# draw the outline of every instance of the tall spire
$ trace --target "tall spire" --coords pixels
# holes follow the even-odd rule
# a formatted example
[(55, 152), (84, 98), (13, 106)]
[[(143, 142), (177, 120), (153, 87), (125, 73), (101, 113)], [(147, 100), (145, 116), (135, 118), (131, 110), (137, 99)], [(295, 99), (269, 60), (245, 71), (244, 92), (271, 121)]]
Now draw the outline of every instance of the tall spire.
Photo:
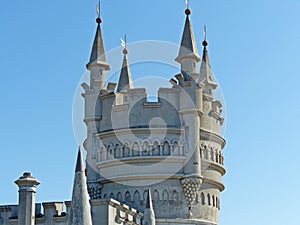
[(149, 188), (147, 192), (146, 207), (144, 213), (143, 225), (155, 225), (156, 221), (155, 223), (155, 216), (153, 207), (152, 203), (151, 192)]
[(100, 0), (97, 6), (97, 15), (98, 15), (96, 20), (97, 24), (97, 28), (94, 40), (91, 54), (90, 59), (87, 65), (86, 66), (87, 68), (90, 72), (90, 88), (94, 90), (97, 90), (97, 92), (100, 92), (100, 90), (105, 89), (106, 77), (106, 71), (110, 69), (110, 65), (106, 62), (106, 58), (104, 46), (100, 24), (101, 24), (102, 20), (100, 17)]
[(181, 72), (183, 75), (184, 81), (186, 81), (190, 80), (190, 75), (194, 78), (198, 77), (197, 68), (197, 64), (200, 60), (194, 35), (190, 19), (191, 10), (189, 8), (189, 1), (187, 0), (186, 3), (186, 7), (187, 7), (185, 11), (186, 17), (186, 19), (182, 36), (181, 43), (178, 55), (175, 60), (179, 63), (181, 64)]
[(185, 23), (182, 37), (181, 42), (179, 53), (176, 59), (176, 61), (180, 63), (183, 58), (193, 58), (198, 62), (200, 61), (200, 57), (199, 57), (195, 39), (191, 23), (190, 18), (191, 11), (189, 8), (189, 3), (190, 2), (186, 1), (186, 7), (187, 7), (185, 11), (186, 16), (186, 20)]
[(87, 65), (87, 69), (91, 70), (91, 66), (92, 67), (96, 65), (101, 67), (106, 70), (109, 70), (110, 68), (109, 64), (106, 62), (106, 58), (104, 45), (101, 28), (100, 24), (102, 23), (102, 19), (100, 17), (100, 0), (99, 3), (97, 6), (97, 12), (98, 16), (96, 20), (97, 24), (97, 28), (94, 40), (91, 54), (90, 59)]
[(200, 75), (199, 82), (205, 83), (206, 89), (216, 89), (217, 85), (217, 84), (213, 75), (210, 63), (210, 61), (207, 49), (208, 43), (206, 39), (206, 25), (204, 28), (204, 41), (202, 42), (203, 48), (203, 52), (201, 65), (200, 70)]
[(127, 54), (128, 54), (126, 38), (126, 34), (124, 39), (125, 40), (121, 39), (123, 48), (123, 53), (124, 55), (123, 60), (122, 67), (119, 79), (117, 90), (117, 92), (128, 91), (128, 89), (134, 88), (133, 87), (133, 83), (131, 74), (130, 69), (128, 63)]
[(87, 188), (86, 181), (85, 170), (84, 170), (82, 154), (81, 149), (79, 148), (76, 166), (75, 172), (75, 176), (73, 190), (71, 206), (70, 213), (69, 221), (69, 225), (92, 225), (90, 206)]

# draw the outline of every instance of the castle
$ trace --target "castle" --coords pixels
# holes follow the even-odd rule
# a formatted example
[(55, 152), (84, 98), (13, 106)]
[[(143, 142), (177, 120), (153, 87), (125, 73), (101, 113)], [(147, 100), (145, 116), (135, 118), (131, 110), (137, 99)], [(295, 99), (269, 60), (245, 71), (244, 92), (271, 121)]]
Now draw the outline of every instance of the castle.
[[(39, 203), (35, 202), (36, 189), (40, 182), (29, 173), (25, 173), (15, 182), (19, 188), (19, 205), (0, 206), (0, 225), (93, 225), (141, 224), (146, 225), (173, 225), (177, 224), (192, 225), (217, 225), (220, 208), (220, 192), (224, 190), (222, 176), (226, 173), (222, 151), (226, 142), (221, 136), (221, 128), (224, 120), (222, 116), (222, 103), (213, 96), (217, 86), (212, 72), (207, 49), (208, 43), (205, 36), (203, 43), (202, 61), (199, 55), (190, 19), (191, 9), (185, 9), (186, 19), (178, 54), (175, 60), (180, 64), (181, 70), (175, 77), (170, 79), (171, 88), (159, 88), (157, 102), (148, 102), (146, 89), (134, 87), (127, 56), (128, 50), (125, 42), (123, 51), (124, 57), (118, 83), (106, 83), (106, 72), (111, 68), (107, 61), (102, 34), (100, 13), (98, 13), (96, 33), (89, 62), (86, 66), (90, 73), (90, 82), (82, 84), (85, 107), (85, 122), (87, 129), (87, 136), (83, 145), (87, 153), (85, 167), (81, 150), (79, 150), (76, 165), (72, 201)], [(201, 63), (199, 72), (196, 66)]]

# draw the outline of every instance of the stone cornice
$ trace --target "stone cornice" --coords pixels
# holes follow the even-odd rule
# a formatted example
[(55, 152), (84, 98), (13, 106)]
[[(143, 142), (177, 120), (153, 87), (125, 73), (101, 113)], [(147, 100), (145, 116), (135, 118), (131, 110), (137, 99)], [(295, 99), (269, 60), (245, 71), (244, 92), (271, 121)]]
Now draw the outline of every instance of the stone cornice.
[(222, 149), (225, 147), (226, 143), (225, 139), (221, 137), (221, 136), (206, 130), (200, 129), (200, 139), (202, 140), (213, 141), (219, 144), (220, 144)]
[(136, 134), (139, 133), (149, 133), (151, 130), (151, 133), (160, 133), (177, 134), (181, 134), (183, 131), (183, 129), (170, 127), (168, 128), (156, 128), (143, 127), (139, 128), (126, 128), (113, 130), (101, 132), (102, 133), (97, 134), (97, 137), (101, 139), (104, 138), (116, 135), (119, 134), (117, 135), (132, 133)]

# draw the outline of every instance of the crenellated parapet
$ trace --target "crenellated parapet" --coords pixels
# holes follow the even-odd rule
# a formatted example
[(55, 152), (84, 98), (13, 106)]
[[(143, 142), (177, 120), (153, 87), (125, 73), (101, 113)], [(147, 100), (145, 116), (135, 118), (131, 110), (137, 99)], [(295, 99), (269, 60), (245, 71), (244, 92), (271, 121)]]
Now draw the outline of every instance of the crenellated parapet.
[[(65, 204), (62, 202), (44, 202), (42, 203), (36, 203), (35, 206), (35, 219), (34, 223), (36, 224), (45, 225), (53, 225), (57, 224), (64, 225), (68, 225), (68, 214), (70, 206), (69, 202), (65, 202)], [(0, 206), (0, 224), (3, 225), (7, 225), (18, 224), (18, 218), (19, 206), (17, 205), (8, 205), (6, 206)]]

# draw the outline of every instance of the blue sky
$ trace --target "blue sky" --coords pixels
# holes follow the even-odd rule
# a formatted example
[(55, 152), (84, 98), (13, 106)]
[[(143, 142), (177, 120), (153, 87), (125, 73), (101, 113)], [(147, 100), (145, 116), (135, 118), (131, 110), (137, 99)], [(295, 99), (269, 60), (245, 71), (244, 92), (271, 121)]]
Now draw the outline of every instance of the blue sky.
[[(300, 197), (298, 190), (300, 185), (299, 172), (299, 128), (300, 122), (299, 91), (300, 71), (299, 67), (300, 37), (300, 2), (296, 0), (244, 0), (210, 1), (190, 0), (192, 12), (191, 19), (200, 52), (204, 24), (208, 30), (209, 52), (214, 73), (224, 93), (226, 104), (226, 134), (227, 145), (224, 150), (227, 173), (224, 179), (226, 190), (222, 193), (220, 221), (221, 225), (238, 224), (248, 225), (270, 224), (274, 225), (296, 223), (298, 216)], [(71, 195), (74, 168), (77, 146), (72, 127), (72, 110), (73, 100), (78, 83), (85, 71), (85, 65), (88, 61), (96, 26), (95, 1), (61, 0), (30, 0), (26, 1), (15, 0), (0, 2), (0, 48), (1, 86), (0, 93), (1, 111), (0, 122), (1, 157), (0, 171), (1, 187), (0, 204), (17, 203), (17, 188), (13, 182), (25, 171), (30, 171), (43, 183), (38, 187), (37, 201), (69, 200)], [(126, 32), (129, 42), (148, 40), (159, 40), (179, 44), (183, 28), (185, 0), (154, 0), (150, 1), (130, 0), (125, 1), (111, 0), (102, 0), (103, 34), (107, 51), (120, 45), (120, 39)], [(143, 74), (149, 75), (138, 66), (132, 70), (134, 80)], [(174, 73), (166, 74), (162, 67), (165, 76), (173, 77)], [(155, 67), (156, 74), (160, 71)]]

